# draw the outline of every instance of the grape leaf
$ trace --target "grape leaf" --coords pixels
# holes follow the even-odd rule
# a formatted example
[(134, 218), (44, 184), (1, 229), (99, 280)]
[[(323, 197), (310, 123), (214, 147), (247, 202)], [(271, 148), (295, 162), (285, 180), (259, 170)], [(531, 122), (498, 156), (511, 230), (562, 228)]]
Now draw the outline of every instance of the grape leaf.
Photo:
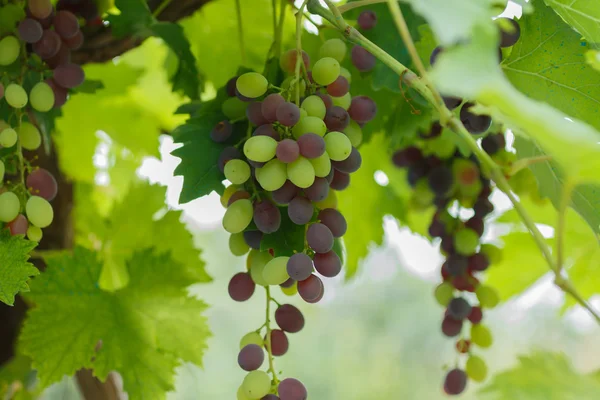
[(31, 366), (31, 359), (21, 354), (17, 354), (0, 367), (0, 396), (4, 399), (26, 399), (31, 398), (32, 400), (37, 397), (31, 395), (31, 397), (26, 395), (29, 394), (27, 389), (33, 376)]
[(133, 34), (143, 37), (149, 35), (148, 27), (154, 22), (154, 18), (146, 2), (142, 0), (115, 0), (115, 5), (119, 10), (120, 14), (111, 14), (106, 18), (109, 22), (111, 27), (112, 33), (115, 37), (122, 37)]
[(546, 152), (557, 160), (574, 183), (599, 181), (600, 175), (596, 173), (600, 167), (600, 147), (597, 143), (600, 135), (594, 128), (578, 120), (568, 120), (566, 115), (544, 103), (533, 100), (515, 89), (503, 75), (497, 61), (497, 29), (486, 25), (480, 25), (473, 33), (473, 39), (467, 44), (450, 49), (441, 54), (431, 75), (434, 82), (443, 94), (458, 96), (477, 100), (486, 106), (486, 110), (499, 122), (503, 122), (519, 134), (524, 133), (534, 138)]
[(536, 9), (535, 13), (523, 16), (519, 21), (521, 36), (513, 48), (508, 58), (503, 61), (502, 67), (507, 77), (514, 87), (533, 99), (545, 102), (569, 115), (600, 129), (600, 83), (598, 83), (598, 73), (586, 63), (585, 54), (589, 47), (582, 45), (579, 34), (575, 32), (549, 7), (543, 4), (543, 0), (533, 0), (532, 4)]
[(304, 252), (305, 236), (305, 226), (296, 224), (291, 221), (287, 212), (287, 208), (280, 208), (281, 218), (281, 227), (277, 232), (264, 235), (260, 246), (262, 251), (273, 249), (275, 257), (282, 256), (290, 256), (298, 252)]
[(28, 262), (30, 252), (36, 247), (36, 243), (27, 240), (20, 236), (11, 236), (9, 229), (2, 229), (0, 232), (0, 301), (11, 306), (14, 305), (15, 295), (19, 292), (25, 292), (29, 290), (27, 283), (30, 277), (40, 274), (38, 269)]
[(37, 305), (29, 313), (22, 330), (20, 338), (23, 353), (31, 357), (41, 385), (45, 387), (60, 380), (66, 375), (72, 375), (82, 367), (93, 369), (96, 376), (105, 381), (110, 372), (116, 370), (121, 374), (125, 390), (132, 399), (165, 399), (167, 391), (173, 389), (174, 370), (181, 359), (201, 366), (207, 339), (210, 335), (205, 317), (201, 316), (206, 307), (204, 303), (188, 295), (186, 287), (192, 283), (183, 267), (166, 255), (159, 255), (149, 250), (139, 252), (127, 263), (132, 282), (127, 288), (114, 293), (104, 292), (97, 286), (102, 266), (97, 254), (77, 246), (71, 254), (55, 255), (46, 259), (48, 267), (45, 273), (32, 284), (32, 291), (27, 297)]
[(568, 24), (574, 28), (589, 41), (591, 45), (597, 48), (600, 46), (600, 3), (594, 0), (544, 0), (546, 4), (554, 9)]
[(493, 378), (491, 382), (478, 392), (486, 400), (513, 400), (517, 399), (540, 400), (574, 400), (594, 398), (596, 393), (600, 393), (600, 382), (592, 376), (580, 374), (573, 367), (569, 359), (563, 354), (538, 351), (527, 356), (520, 356), (518, 365), (513, 368), (497, 374)]
[(585, 54), (586, 61), (594, 70), (599, 71), (600, 71), (600, 51), (596, 50), (588, 50)]

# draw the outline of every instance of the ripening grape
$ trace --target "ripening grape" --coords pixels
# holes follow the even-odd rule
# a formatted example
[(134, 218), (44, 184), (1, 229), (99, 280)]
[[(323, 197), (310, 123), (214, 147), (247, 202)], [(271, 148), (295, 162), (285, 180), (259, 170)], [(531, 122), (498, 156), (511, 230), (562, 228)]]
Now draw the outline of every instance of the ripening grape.
[(454, 245), (457, 252), (462, 255), (468, 256), (474, 254), (479, 244), (479, 236), (476, 232), (468, 228), (464, 228), (457, 231), (454, 236)]
[(325, 104), (319, 96), (315, 95), (311, 95), (304, 99), (300, 107), (305, 110), (309, 116), (315, 117), (321, 119), (325, 118), (326, 110)]
[(328, 197), (324, 201), (316, 203), (315, 206), (320, 210), (326, 209), (329, 208), (337, 208), (338, 202), (336, 192), (335, 190), (330, 190), (329, 193)]
[(250, 272), (252, 278), (255, 283), (262, 286), (268, 286), (268, 283), (264, 280), (263, 276), (263, 272), (266, 265), (269, 261), (273, 259), (273, 256), (268, 252), (255, 251), (251, 251), (250, 254), (251, 259)]
[(333, 98), (337, 97), (341, 97), (345, 95), (349, 92), (349, 87), (350, 87), (349, 83), (346, 78), (340, 75), (334, 82), (327, 86), (327, 91)]
[(350, 120), (348, 126), (342, 130), (342, 131), (349, 139), (353, 147), (357, 147), (361, 144), (363, 139), (363, 135), (361, 127), (354, 120)]
[(60, 86), (52, 79), (46, 79), (45, 82), (52, 88), (54, 95), (54, 108), (58, 108), (65, 104), (68, 94), (68, 90)]
[(312, 133), (316, 134), (320, 136), (324, 136), (327, 131), (327, 128), (324, 121), (320, 118), (311, 116), (308, 116), (301, 119), (292, 129), (293, 136), (297, 139), (307, 133)]
[(42, 37), (38, 42), (34, 43), (32, 47), (35, 53), (39, 55), (42, 59), (46, 60), (56, 56), (60, 49), (61, 45), (61, 40), (59, 35), (55, 31), (48, 29), (43, 31)]
[(471, 312), (468, 317), (469, 321), (473, 324), (479, 324), (483, 318), (483, 313), (481, 308), (479, 307), (472, 307)]
[(7, 66), (11, 64), (16, 61), (19, 56), (20, 52), (20, 46), (19, 42), (17, 38), (13, 36), (7, 36), (0, 40), (0, 66)]
[(27, 3), (29, 12), (36, 18), (40, 20), (44, 19), (51, 15), (53, 8), (52, 3), (48, 0), (28, 0)]
[(253, 207), (251, 201), (247, 199), (242, 199), (235, 202), (229, 206), (223, 218), (223, 226), (226, 231), (233, 234), (241, 232), (249, 225), (252, 220), (253, 214)]
[(0, 146), (7, 148), (13, 147), (16, 143), (18, 139), (18, 137), (17, 133), (14, 129), (10, 128), (9, 128), (2, 130), (0, 133)]
[(351, 105), (348, 110), (350, 117), (355, 121), (359, 123), (365, 123), (371, 121), (375, 116), (377, 112), (377, 106), (375, 102), (370, 98), (366, 96), (357, 96), (352, 99)]
[(285, 103), (284, 97), (277, 93), (272, 93), (265, 97), (261, 104), (261, 111), (264, 117), (269, 123), (273, 123), (277, 121), (276, 113), (277, 109), (281, 104)]
[(249, 104), (240, 100), (236, 97), (231, 97), (224, 101), (221, 107), (221, 110), (225, 116), (229, 119), (233, 120), (242, 118), (246, 115), (246, 110)]
[(352, 97), (350, 93), (351, 92), (349, 92), (344, 95), (340, 97), (331, 97), (332, 101), (332, 105), (340, 107), (345, 110), (349, 110), (352, 101)]
[(490, 330), (485, 326), (481, 324), (473, 324), (471, 327), (471, 339), (472, 343), (477, 345), (483, 348), (487, 348), (491, 346), (493, 339)]
[(49, 202), (41, 197), (37, 196), (31, 196), (26, 204), (26, 213), (29, 220), (32, 224), (40, 228), (45, 228), (49, 226), (52, 222), (54, 217), (54, 213), (52, 207)]
[(298, 292), (297, 286), (297, 282), (293, 282), (295, 283), (291, 286), (289, 287), (281, 287), (282, 293), (287, 296), (295, 296)]
[(454, 297), (454, 288), (452, 284), (448, 282), (444, 282), (437, 286), (434, 293), (436, 301), (442, 306), (446, 307)]
[(286, 378), (279, 383), (278, 388), (278, 393), (281, 400), (306, 400), (308, 395), (307, 391), (305, 387), (301, 382), (296, 379), (290, 378)]
[(247, 272), (241, 272), (234, 275), (230, 281), (228, 285), (228, 293), (232, 299), (238, 302), (242, 302), (246, 301), (251, 298), (255, 290), (255, 284), (251, 277)]
[(495, 264), (499, 263), (502, 259), (502, 249), (492, 244), (487, 243), (489, 244), (482, 244), (481, 247), (480, 252), (486, 256), (491, 264)]
[(326, 86), (334, 82), (340, 74), (340, 66), (339, 61), (334, 58), (330, 57), (325, 57), (318, 60), (313, 67), (312, 71), (312, 75), (314, 82), (320, 85)]
[(480, 285), (476, 290), (476, 294), (482, 308), (493, 308), (497, 306), (500, 302), (500, 298), (497, 290), (490, 286), (486, 285)]
[(73, 37), (69, 38), (63, 38), (63, 44), (65, 44), (68, 49), (73, 50), (77, 50), (83, 45), (84, 39), (83, 33), (79, 29), (78, 31)]
[(278, 160), (284, 163), (290, 163), (294, 161), (299, 157), (300, 151), (299, 146), (297, 142), (291, 139), (285, 139), (278, 143), (276, 150), (276, 156)]
[(236, 256), (242, 256), (248, 253), (250, 249), (249, 245), (247, 244), (243, 233), (235, 233), (230, 236), (229, 241), (229, 247), (232, 254)]
[(268, 87), (268, 82), (266, 78), (261, 74), (254, 72), (249, 72), (244, 74), (239, 77), (236, 82), (236, 87), (240, 94), (246, 97), (251, 98), (257, 98), (263, 95), (267, 91)]
[(341, 260), (335, 251), (331, 250), (331, 251), (324, 253), (316, 253), (314, 256), (314, 264), (315, 268), (322, 276), (331, 278), (337, 276), (341, 272), (342, 266)]
[(306, 198), (301, 196), (298, 196), (291, 200), (288, 206), (288, 216), (292, 222), (298, 225), (304, 225), (308, 223), (312, 218), (314, 211), (314, 207), (311, 201)]
[(254, 214), (253, 219), (255, 224), (260, 231), (267, 234), (276, 232), (279, 228), (281, 224), (281, 216), (280, 211), (273, 203), (268, 200), (264, 200), (256, 203), (254, 209)]
[(458, 276), (462, 276), (466, 272), (468, 265), (468, 260), (466, 257), (459, 254), (452, 254), (447, 257), (446, 266), (449, 274), (454, 277)]
[(24, 235), (27, 233), (28, 227), (28, 223), (27, 219), (24, 215), (20, 214), (16, 216), (16, 218), (7, 224), (7, 228), (8, 227), (11, 234), (12, 235)]
[(255, 230), (253, 231), (245, 231), (243, 232), (243, 236), (245, 241), (249, 247), (256, 250), (260, 250), (260, 243), (262, 239), (263, 235), (263, 233), (259, 231)]
[(468, 359), (466, 363), (465, 369), (468, 377), (477, 382), (482, 382), (486, 379), (488, 370), (485, 361), (480, 357), (475, 355), (471, 355)]
[(510, 47), (517, 43), (520, 37), (520, 28), (519, 23), (515, 20), (510, 18), (502, 17), (495, 20), (500, 28), (501, 38), (500, 43), (500, 47)]
[(277, 141), (280, 139), (280, 135), (274, 128), (272, 124), (265, 124), (260, 126), (253, 132), (252, 136), (267, 136), (272, 138)]
[(272, 191), (280, 189), (285, 183), (287, 179), (287, 169), (286, 165), (276, 158), (267, 163), (261, 168), (256, 168), (256, 177), (259, 183), (265, 190)]
[(352, 145), (350, 141), (347, 136), (340, 132), (334, 131), (328, 133), (324, 138), (327, 153), (330, 159), (334, 161), (342, 161), (346, 159), (350, 154), (352, 150)]
[(238, 357), (238, 363), (241, 368), (246, 371), (252, 371), (256, 370), (260, 368), (264, 361), (264, 351), (262, 347), (255, 344), (248, 344), (239, 352)]
[(272, 138), (268, 136), (253, 136), (247, 140), (245, 144), (243, 149), (244, 153), (248, 159), (258, 162), (266, 162), (270, 160), (275, 156), (276, 152), (277, 145), (277, 141)]
[(24, 107), (28, 101), (28, 97), (26, 92), (21, 86), (17, 84), (11, 83), (6, 87), (5, 92), (5, 97), (7, 102), (11, 107), (19, 109)]
[(280, 306), (279, 306), (275, 312), (275, 318), (276, 322), (281, 329), (286, 332), (292, 333), (296, 333), (302, 330), (305, 324), (304, 318), (300, 310), (294, 306), (289, 304), (285, 304)]
[(34, 125), (28, 122), (22, 122), (18, 130), (19, 139), (22, 147), (27, 150), (33, 151), (37, 150), (40, 146), (42, 142), (42, 138), (38, 128)]
[(377, 23), (377, 16), (375, 12), (371, 10), (365, 10), (360, 13), (357, 22), (359, 26), (362, 30), (369, 30), (375, 27)]
[(210, 133), (210, 136), (213, 141), (217, 143), (221, 143), (227, 141), (231, 136), (233, 132), (233, 126), (229, 121), (225, 120), (217, 123)]
[(32, 89), (30, 93), (29, 98), (31, 105), (35, 110), (42, 112), (48, 112), (54, 105), (55, 100), (54, 93), (52, 89), (47, 83), (43, 82), (38, 82)]
[(287, 165), (287, 175), (289, 180), (295, 185), (300, 188), (307, 188), (311, 186), (314, 182), (315, 178), (315, 170), (311, 162), (307, 159), (303, 157), (299, 157), (297, 160)]
[(58, 66), (53, 72), (53, 78), (61, 87), (68, 88), (74, 88), (80, 85), (84, 82), (85, 78), (85, 74), (82, 68), (78, 65), (71, 63)]
[(313, 159), (321, 157), (325, 153), (326, 149), (325, 140), (320, 136), (312, 133), (308, 133), (303, 135), (297, 140), (297, 144), (299, 149), (299, 153), (303, 156), (309, 159)]
[(448, 315), (453, 318), (458, 320), (462, 320), (468, 317), (471, 311), (471, 305), (464, 299), (459, 297), (457, 298), (453, 298), (448, 305)]
[(261, 335), (257, 332), (253, 331), (243, 336), (240, 342), (240, 350), (244, 348), (246, 346), (252, 344), (257, 345), (262, 347), (264, 345), (264, 341)]
[(489, 129), (491, 125), (492, 121), (491, 117), (487, 115), (477, 115), (470, 111), (470, 108), (475, 104), (470, 102), (466, 102), (462, 107), (460, 113), (460, 119), (463, 124), (468, 131), (472, 134), (479, 134), (483, 133)]
[(340, 39), (334, 38), (326, 41), (321, 45), (319, 52), (319, 58), (322, 59), (327, 57), (331, 57), (339, 62), (342, 62), (346, 55), (347, 47), (345, 43)]
[(307, 255), (303, 253), (296, 253), (290, 257), (288, 261), (286, 266), (286, 270), (289, 276), (296, 281), (302, 281), (308, 278), (312, 274), (313, 268), (313, 264), (311, 258)]
[(54, 18), (53, 23), (54, 28), (57, 33), (64, 39), (68, 39), (74, 37), (79, 31), (79, 23), (77, 18), (74, 14), (69, 11), (62, 10), (57, 12)]
[(460, 334), (463, 325), (463, 321), (459, 320), (446, 316), (442, 322), (442, 333), (446, 336), (450, 337), (454, 337)]
[(340, 131), (344, 129), (349, 124), (350, 118), (346, 110), (341, 107), (337, 106), (333, 106), (327, 110), (326, 115), (324, 121), (328, 130), (333, 131)]
[(252, 371), (247, 374), (243, 381), (242, 387), (246, 395), (251, 399), (259, 399), (269, 393), (271, 386), (271, 379), (266, 372), (257, 370), (258, 371)]
[[(285, 354), (288, 350), (289, 346), (289, 342), (287, 336), (284, 331), (277, 329), (271, 330), (271, 343), (270, 343), (273, 356), (281, 356)], [(265, 348), (268, 344), (265, 336), (265, 344), (266, 342)]]
[(284, 126), (291, 127), (295, 125), (300, 119), (300, 110), (296, 104), (289, 102), (284, 102), (277, 107), (276, 114), (278, 122)]
[(224, 172), (225, 176), (231, 183), (236, 184), (242, 184), (246, 182), (250, 177), (251, 172), (250, 167), (244, 160), (235, 159), (228, 162), (225, 166)]
[[(298, 53), (296, 49), (290, 49), (283, 54), (280, 59), (280, 66), (283, 71), (289, 74), (294, 74), (296, 66)], [(308, 54), (304, 51), (302, 51), (302, 58), (306, 69), (308, 70), (310, 63), (310, 58)]]
[(29, 173), (26, 180), (26, 185), (31, 194), (41, 197), (48, 201), (52, 201), (58, 193), (58, 185), (56, 180), (50, 172), (42, 168), (38, 168)]
[(366, 72), (371, 71), (375, 67), (376, 63), (376, 57), (367, 50), (359, 45), (355, 45), (351, 51), (351, 56), (352, 64), (361, 72)]
[(311, 274), (307, 279), (298, 282), (298, 292), (303, 299), (308, 302), (317, 302), (319, 298), (323, 296), (324, 291), (324, 287), (323, 283), (320, 278), (313, 274)]
[(452, 395), (456, 395), (460, 394), (465, 390), (467, 383), (467, 376), (465, 372), (459, 369), (454, 369), (449, 371), (445, 379), (444, 386), (444, 390), (447, 394)]
[(229, 200), (234, 193), (240, 188), (238, 185), (231, 185), (226, 188), (225, 189), (223, 194), (220, 199), (221, 205), (226, 208), (228, 207), (229, 201)]
[(283, 283), (289, 279), (290, 277), (287, 272), (287, 263), (290, 257), (276, 257), (267, 263), (263, 271), (263, 277), (265, 281), (270, 285), (278, 285)]

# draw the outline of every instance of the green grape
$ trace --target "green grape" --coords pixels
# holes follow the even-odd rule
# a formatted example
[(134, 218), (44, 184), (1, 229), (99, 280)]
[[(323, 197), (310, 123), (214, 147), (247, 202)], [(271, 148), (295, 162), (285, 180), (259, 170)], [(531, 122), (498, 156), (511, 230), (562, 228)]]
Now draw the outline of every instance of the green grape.
[(26, 212), (28, 220), (35, 226), (41, 228), (45, 228), (49, 226), (52, 222), (54, 217), (54, 213), (52, 207), (48, 201), (41, 197), (37, 196), (31, 196), (28, 200), (26, 204)]
[[(10, 128), (10, 124), (9, 126), (4, 120), (0, 119), (0, 132), (5, 129), (8, 128)], [(1, 100), (1, 96), (0, 98)]]
[(13, 36), (7, 36), (0, 40), (0, 66), (6, 66), (11, 64), (16, 61), (20, 53), (20, 45), (18, 39)]
[(490, 330), (485, 325), (479, 324), (472, 324), (471, 327), (471, 342), (483, 348), (487, 348), (491, 346), (493, 339)]
[(486, 285), (480, 285), (476, 290), (476, 294), (482, 308), (493, 308), (497, 306), (500, 302), (500, 298), (498, 293), (496, 289), (490, 286)]
[(243, 381), (242, 387), (246, 395), (251, 399), (259, 399), (265, 396), (270, 392), (271, 386), (271, 379), (267, 373), (263, 371), (258, 370), (252, 371), (247, 374)]
[(28, 100), (28, 96), (24, 89), (19, 85), (12, 83), (6, 87), (5, 92), (5, 97), (8, 104), (12, 107), (18, 109), (23, 108), (27, 104)]
[(490, 264), (497, 264), (501, 262), (502, 258), (502, 249), (496, 246), (496, 245), (491, 244), (487, 243), (489, 244), (482, 244), (481, 247), (480, 252), (487, 256), (489, 261), (490, 261)]
[(424, 210), (428, 208), (433, 202), (435, 198), (435, 195), (431, 189), (428, 180), (425, 178), (419, 180), (415, 186), (413, 193), (410, 200), (410, 204), (417, 210)]
[(314, 168), (316, 178), (317, 177), (327, 177), (331, 170), (331, 160), (327, 152), (326, 152), (317, 158), (311, 159), (309, 160)]
[(277, 141), (269, 136), (262, 136), (255, 136), (248, 139), (244, 145), (243, 151), (246, 157), (251, 160), (257, 162), (266, 162), (272, 159), (276, 155)]
[(427, 147), (431, 154), (435, 155), (439, 158), (443, 159), (447, 159), (453, 156), (456, 150), (455, 137), (452, 135), (443, 134), (427, 141)]
[(262, 347), (264, 346), (264, 342), (263, 338), (258, 332), (254, 331), (252, 331), (243, 336), (240, 342), (240, 344), (239, 348), (242, 349), (246, 346), (250, 344), (254, 344), (259, 346)]
[(486, 379), (488, 371), (487, 365), (484, 360), (480, 357), (475, 355), (471, 355), (466, 363), (466, 372), (469, 378), (477, 382), (482, 382)]
[(28, 122), (22, 122), (18, 132), (21, 145), (24, 149), (32, 151), (36, 150), (40, 147), (42, 140), (41, 134), (36, 126)]
[(285, 184), (287, 177), (287, 170), (286, 165), (277, 159), (273, 159), (266, 164), (261, 168), (256, 168), (256, 177), (261, 186), (266, 190), (270, 191), (274, 191), (280, 188)]
[(342, 62), (345, 56), (347, 51), (347, 47), (345, 43), (340, 39), (335, 38), (327, 40), (320, 48), (319, 53), (319, 58), (324, 59), (322, 58), (330, 57), (338, 61), (338, 62)]
[(41, 241), (43, 236), (43, 232), (41, 228), (37, 227), (38, 226), (29, 225), (28, 229), (27, 230), (27, 236), (30, 241), (39, 242)]
[(19, 199), (15, 193), (11, 192), (7, 192), (0, 194), (0, 222), (4, 222), (7, 223), (12, 221), (18, 216), (20, 209), (20, 203)]
[(270, 285), (279, 285), (287, 281), (290, 277), (287, 272), (287, 263), (290, 257), (276, 257), (267, 263), (263, 271), (263, 277), (266, 282)]
[(302, 108), (300, 108), (300, 118), (303, 118), (308, 116), (308, 114), (306, 110)]
[[(292, 99), (296, 99), (296, 94), (298, 87), (296, 79), (295, 81), (295, 76), (291, 76), (282, 81), (281, 88), (285, 91), (289, 91), (289, 94)], [(300, 79), (300, 97), (303, 97), (306, 91), (306, 83), (304, 79)]]
[(301, 136), (307, 133), (314, 133), (320, 136), (324, 136), (327, 130), (325, 123), (322, 119), (314, 116), (309, 116), (299, 120), (299, 122), (292, 128), (292, 132), (295, 138), (297, 139)]
[(329, 192), (328, 196), (325, 200), (315, 203), (316, 207), (321, 210), (331, 208), (336, 209), (338, 204), (337, 195), (335, 190), (329, 190)]
[(454, 297), (454, 288), (452, 284), (448, 282), (444, 282), (437, 286), (434, 293), (436, 300), (441, 306), (446, 307)]
[(347, 135), (353, 147), (357, 147), (361, 144), (363, 139), (363, 135), (361, 127), (354, 120), (350, 120), (350, 121), (346, 128), (342, 132)]
[(4, 179), (5, 171), (5, 165), (3, 161), (1, 159), (0, 162), (0, 187)]
[(264, 280), (263, 276), (263, 272), (266, 265), (273, 257), (269, 252), (265, 251), (261, 252), (262, 251), (252, 250), (250, 254), (251, 254), (250, 272), (252, 280), (257, 284), (263, 286), (268, 286), (268, 283)]
[(242, 256), (248, 253), (250, 249), (248, 245), (245, 240), (242, 232), (239, 233), (231, 234), (229, 240), (229, 247), (232, 254), (236, 256)]
[(338, 161), (342, 161), (346, 159), (350, 154), (352, 150), (352, 145), (349, 139), (346, 135), (341, 132), (334, 131), (328, 133), (324, 138), (326, 146), (326, 151), (329, 156), (331, 160)]
[(340, 66), (339, 61), (335, 59), (330, 57), (325, 57), (318, 60), (314, 65), (312, 71), (312, 77), (315, 83), (320, 84), (318, 85), (326, 86), (332, 83), (337, 79), (340, 74)]
[(452, 164), (452, 168), (453, 174), (455, 178), (459, 185), (464, 186), (470, 186), (481, 180), (480, 179), (479, 168), (473, 161), (465, 159), (460, 158), (456, 158)]
[(5, 129), (0, 132), (0, 146), (7, 148), (13, 147), (17, 142), (18, 137), (17, 133), (14, 129), (10, 128), (6, 129)]
[(511, 187), (515, 193), (521, 196), (525, 195), (531, 192), (537, 188), (537, 181), (532, 171), (528, 167), (520, 170), (509, 179), (509, 183)]
[(348, 110), (351, 104), (352, 98), (351, 94), (349, 92), (344, 95), (345, 96), (339, 97), (335, 97), (331, 96), (332, 102), (334, 106), (338, 106), (346, 110)]
[(266, 78), (261, 74), (254, 72), (249, 72), (242, 75), (237, 79), (236, 83), (236, 87), (240, 94), (246, 97), (251, 98), (257, 98), (265, 94), (268, 88), (268, 82)]
[(226, 211), (223, 220), (223, 226), (226, 231), (230, 233), (240, 233), (249, 225), (252, 220), (253, 214), (253, 209), (252, 202), (247, 199), (240, 199), (231, 204)]
[(227, 180), (234, 184), (242, 184), (246, 182), (250, 177), (251, 173), (250, 167), (247, 162), (237, 159), (232, 159), (225, 164), (224, 173)]
[(237, 400), (253, 400), (246, 396), (246, 395), (244, 391), (242, 386), (241, 385), (238, 389), (237, 394)]
[(297, 284), (295, 281), (294, 284), (292, 286), (288, 287), (281, 287), (282, 293), (287, 296), (291, 296), (289, 297), (296, 295), (298, 292)]
[(301, 109), (305, 110), (309, 116), (315, 117), (323, 120), (325, 116), (326, 112), (326, 108), (324, 102), (319, 96), (311, 95), (304, 100), (301, 105)]
[(242, 101), (236, 97), (231, 97), (224, 101), (222, 105), (221, 109), (223, 113), (228, 119), (233, 120), (243, 118), (246, 116), (246, 109), (250, 103)]
[(469, 228), (462, 228), (455, 233), (454, 240), (455, 248), (457, 252), (462, 255), (468, 256), (474, 254), (478, 246), (479, 242), (479, 237), (477, 233), (473, 230)]
[(352, 76), (349, 70), (343, 67), (341, 67), (340, 70), (340, 75), (344, 77), (345, 77), (349, 84), (351, 84), (352, 78)]
[(473, 184), (465, 186), (466, 185), (459, 185), (458, 187), (460, 196), (459, 197), (463, 198), (467, 201), (474, 202), (477, 198), (481, 191), (483, 187), (481, 180), (476, 180)]
[(290, 181), (295, 185), (300, 188), (304, 189), (310, 187), (314, 183), (315, 177), (315, 172), (314, 168), (309, 160), (305, 158), (300, 156), (294, 162), (287, 164), (287, 175)]
[(52, 89), (47, 83), (43, 82), (38, 82), (32, 89), (29, 96), (31, 105), (35, 110), (42, 112), (46, 112), (50, 110), (54, 105), (55, 100), (54, 93)]

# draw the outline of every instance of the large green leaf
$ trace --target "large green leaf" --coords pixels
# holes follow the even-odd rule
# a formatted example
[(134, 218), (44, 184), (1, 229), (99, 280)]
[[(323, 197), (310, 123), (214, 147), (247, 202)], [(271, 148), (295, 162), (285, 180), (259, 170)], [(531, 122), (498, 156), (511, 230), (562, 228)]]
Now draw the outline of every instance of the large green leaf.
[[(585, 54), (589, 47), (582, 45), (580, 35), (572, 30), (551, 8), (545, 5), (542, 0), (532, 0), (535, 11), (519, 20), (521, 35), (509, 56), (502, 64), (503, 69), (510, 82), (518, 89), (532, 99), (543, 101), (571, 116), (586, 122), (600, 130), (600, 86), (597, 72), (587, 64)], [(600, 24), (598, 29), (600, 34)]]
[(546, 4), (552, 7), (567, 23), (576, 29), (589, 41), (591, 45), (597, 48), (600, 46), (600, 3), (595, 0), (544, 0)]
[(20, 339), (23, 353), (31, 357), (41, 385), (45, 387), (62, 379), (63, 375), (72, 375), (81, 368), (91, 368), (101, 380), (105, 380), (111, 371), (118, 371), (123, 378), (124, 389), (132, 399), (165, 399), (167, 390), (173, 390), (174, 370), (181, 360), (201, 365), (207, 339), (210, 335), (206, 320), (201, 314), (207, 308), (204, 303), (188, 295), (186, 287), (193, 282), (188, 278), (184, 268), (167, 256), (148, 251), (139, 252), (127, 263), (132, 282), (127, 288), (113, 293), (104, 292), (97, 286), (102, 266), (96, 253), (77, 247), (72, 255), (64, 254), (47, 258), (48, 267), (45, 273), (32, 284), (32, 293), (27, 297), (37, 305), (30, 312), (23, 328)]
[(30, 277), (40, 274), (38, 269), (28, 262), (30, 252), (36, 247), (36, 243), (24, 239), (21, 235), (12, 237), (8, 229), (0, 229), (0, 301), (9, 305), (14, 305), (15, 295), (19, 292), (25, 292), (29, 290), (27, 283)]

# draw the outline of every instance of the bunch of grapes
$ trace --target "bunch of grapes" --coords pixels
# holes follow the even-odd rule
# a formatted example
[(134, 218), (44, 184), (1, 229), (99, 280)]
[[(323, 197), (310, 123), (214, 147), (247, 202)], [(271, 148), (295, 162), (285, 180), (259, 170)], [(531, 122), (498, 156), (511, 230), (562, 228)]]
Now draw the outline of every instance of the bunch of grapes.
[[(350, 92), (351, 74), (340, 65), (348, 50), (341, 39), (329, 39), (320, 48), (318, 60), (312, 66), (308, 54), (294, 50), (286, 51), (280, 59), (280, 68), (288, 76), (281, 82), (269, 82), (261, 73), (249, 72), (231, 79), (225, 88), (229, 97), (222, 103), (222, 111), (226, 118), (215, 126), (210, 134), (213, 141), (220, 143), (237, 143), (224, 148), (217, 165), (232, 184), (226, 189), (221, 201), (227, 209), (223, 221), (224, 229), (231, 234), (229, 244), (232, 253), (238, 256), (248, 255), (247, 262), (248, 271), (235, 274), (229, 284), (229, 294), (235, 301), (246, 301), (253, 295), (256, 285), (267, 287), (279, 285), (287, 296), (298, 293), (307, 303), (316, 303), (324, 297), (324, 285), (321, 277), (333, 278), (341, 272), (342, 263), (334, 246), (347, 230), (346, 220), (337, 209), (336, 191), (346, 190), (350, 182), (350, 174), (358, 170), (362, 160), (357, 148), (362, 140), (362, 126), (374, 118), (377, 108), (373, 100), (365, 96), (352, 96)], [(274, 317), (280, 329), (270, 330), (270, 337), (262, 337), (260, 330), (247, 334), (242, 340), (238, 363), (248, 374), (238, 392), (238, 399), (301, 400), (307, 397), (306, 388), (296, 379), (288, 379), (278, 382), (260, 369), (264, 361), (263, 347), (270, 348), (273, 356), (281, 356), (288, 351), (288, 334), (298, 332), (304, 327), (304, 317), (296, 307), (285, 303), (277, 308)], [(289, 249), (288, 256), (274, 256), (275, 252), (263, 243), (264, 234), (286, 236), (288, 227), (298, 233), (300, 226), (304, 241), (304, 250)], [(241, 122), (248, 124), (247, 135), (240, 140), (234, 135), (235, 125)], [(282, 224), (283, 218), (290, 224)]]
[(36, 113), (46, 113), (61, 106), (66, 102), (69, 90), (83, 83), (85, 77), (81, 67), (70, 62), (70, 52), (83, 44), (83, 38), (77, 17), (68, 11), (55, 12), (50, 0), (28, 0), (26, 11), (26, 18), (19, 22), (12, 33), (0, 39), (0, 66), (5, 67), (6, 72), (0, 83), (0, 101), (7, 101), (9, 113), (7, 120), (0, 120), (0, 185), (0, 223), (5, 224), (13, 235), (26, 235), (31, 241), (39, 241), (42, 237), (42, 229), (50, 225), (54, 217), (50, 203), (57, 195), (57, 182), (49, 171), (32, 166), (23, 155), (23, 151), (35, 151), (42, 145), (42, 136), (38, 127)]
[[(488, 373), (485, 361), (474, 353), (475, 347), (488, 348), (492, 343), (492, 335), (488, 327), (482, 324), (483, 310), (495, 307), (501, 299), (495, 289), (481, 282), (481, 274), (500, 258), (500, 249), (494, 245), (481, 243), (486, 217), (495, 209), (489, 198), (492, 192), (491, 182), (475, 156), (465, 156), (458, 149), (452, 137), (444, 135), (442, 126), (436, 121), (427, 132), (421, 132), (420, 139), (413, 145), (397, 151), (392, 159), (396, 166), (406, 169), (408, 182), (413, 189), (412, 204), (415, 208), (422, 209), (434, 206), (436, 210), (429, 228), (430, 237), (441, 239), (441, 251), (447, 257), (441, 268), (442, 283), (435, 288), (435, 299), (446, 309), (441, 326), (442, 332), (446, 337), (457, 338), (456, 349), (458, 353), (468, 355), (463, 367), (458, 365), (447, 373), (444, 384), (444, 391), (450, 395), (458, 395), (465, 390), (468, 379), (478, 382), (484, 381)], [(461, 105), (460, 118), (467, 130), (474, 135), (482, 135), (490, 130), (492, 119), (486, 115), (476, 115), (469, 110), (474, 104), (455, 97), (443, 97), (447, 108), (455, 109)], [(506, 150), (506, 141), (504, 133), (490, 132), (481, 139), (481, 147), (501, 165), (510, 164), (513, 154)], [(509, 25), (514, 28), (508, 32), (502, 28), (501, 48), (514, 45), (520, 36), (517, 21), (509, 20), (499, 23), (500, 28)], [(432, 52), (431, 59), (432, 66), (443, 49), (439, 47)], [(457, 210), (471, 210), (471, 217), (463, 219)]]

